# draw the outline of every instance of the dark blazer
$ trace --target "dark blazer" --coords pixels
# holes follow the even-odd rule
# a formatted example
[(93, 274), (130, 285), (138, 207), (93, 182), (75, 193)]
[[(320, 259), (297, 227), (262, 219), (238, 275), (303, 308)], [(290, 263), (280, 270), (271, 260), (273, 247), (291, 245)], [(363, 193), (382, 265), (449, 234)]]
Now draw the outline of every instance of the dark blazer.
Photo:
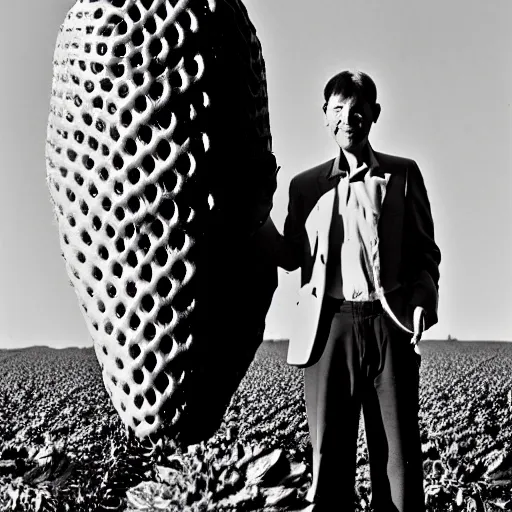
[[(384, 309), (400, 328), (413, 333), (412, 312), (416, 306), (422, 306), (426, 310), (425, 321), (426, 330), (437, 322), (437, 315), (440, 251), (434, 240), (434, 229), (429, 200), (421, 173), (416, 163), (410, 159), (374, 152), (381, 171), (387, 180), (386, 191), (382, 198), (381, 213), (378, 222), (378, 239), (372, 259), (373, 274), (379, 297)], [(318, 351), (316, 345), (324, 343), (326, 335), (320, 320), (324, 296), (329, 240), (329, 231), (334, 201), (334, 190), (339, 180), (330, 176), (334, 158), (295, 176), (290, 183), (288, 213), (285, 223), (283, 235), (279, 234), (271, 220), (267, 220), (258, 236), (263, 237), (271, 257), (278, 265), (287, 270), (301, 269), (301, 288), (297, 305), (297, 315), (293, 320), (294, 332), (290, 339), (288, 362), (300, 366), (312, 364), (312, 353)]]

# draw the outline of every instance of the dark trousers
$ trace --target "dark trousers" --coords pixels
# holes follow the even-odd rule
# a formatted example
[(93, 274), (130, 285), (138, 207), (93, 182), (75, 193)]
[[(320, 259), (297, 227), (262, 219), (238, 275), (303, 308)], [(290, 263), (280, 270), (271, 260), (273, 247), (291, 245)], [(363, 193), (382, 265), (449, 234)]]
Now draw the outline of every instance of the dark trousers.
[(355, 469), (358, 429), (361, 407), (363, 412), (370, 462), (373, 511), (378, 512), (424, 512), (423, 474), (422, 457), (418, 420), (419, 398), (419, 370), (420, 360), (410, 343), (411, 335), (401, 331), (383, 311), (379, 302), (344, 302), (332, 300), (327, 302), (323, 307), (332, 308), (330, 332), (323, 352), (318, 362), (304, 370), (307, 413), (313, 451), (313, 482), (307, 498), (316, 504), (314, 511), (349, 512), (354, 510)]

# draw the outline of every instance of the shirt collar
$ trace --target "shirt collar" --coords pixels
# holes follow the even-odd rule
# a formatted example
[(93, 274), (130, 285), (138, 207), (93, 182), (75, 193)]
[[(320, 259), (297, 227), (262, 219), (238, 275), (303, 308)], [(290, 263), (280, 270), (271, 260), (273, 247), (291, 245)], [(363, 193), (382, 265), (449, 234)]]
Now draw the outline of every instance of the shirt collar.
[[(371, 146), (368, 143), (368, 163), (365, 162), (361, 167), (357, 168), (355, 172), (350, 177), (351, 182), (359, 176), (364, 176), (368, 170), (371, 177), (379, 167), (379, 163)], [(339, 177), (344, 178), (349, 176), (348, 164), (342, 151), (340, 150), (334, 161), (330, 172), (328, 176), (328, 179)]]

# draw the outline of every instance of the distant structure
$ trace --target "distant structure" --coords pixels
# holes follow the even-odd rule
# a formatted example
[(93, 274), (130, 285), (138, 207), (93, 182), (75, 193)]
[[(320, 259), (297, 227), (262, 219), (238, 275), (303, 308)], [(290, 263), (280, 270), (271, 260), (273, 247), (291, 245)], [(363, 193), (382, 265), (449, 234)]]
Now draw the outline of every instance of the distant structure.
[(447, 341), (454, 341), (454, 342), (458, 341), (457, 338), (452, 337), (450, 334), (448, 334)]

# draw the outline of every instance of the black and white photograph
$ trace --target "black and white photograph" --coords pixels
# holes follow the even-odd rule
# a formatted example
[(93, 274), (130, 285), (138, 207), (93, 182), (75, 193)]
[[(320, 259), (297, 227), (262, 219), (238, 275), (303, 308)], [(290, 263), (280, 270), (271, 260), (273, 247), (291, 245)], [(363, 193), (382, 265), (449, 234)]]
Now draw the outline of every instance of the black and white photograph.
[(512, 45), (510, 0), (355, 1), (249, 0), (52, 0), (2, 3), (3, 78), (0, 82), (1, 131), (0, 272), (0, 511), (61, 512), (512, 512), (512, 270), (508, 257), (512, 251)]

